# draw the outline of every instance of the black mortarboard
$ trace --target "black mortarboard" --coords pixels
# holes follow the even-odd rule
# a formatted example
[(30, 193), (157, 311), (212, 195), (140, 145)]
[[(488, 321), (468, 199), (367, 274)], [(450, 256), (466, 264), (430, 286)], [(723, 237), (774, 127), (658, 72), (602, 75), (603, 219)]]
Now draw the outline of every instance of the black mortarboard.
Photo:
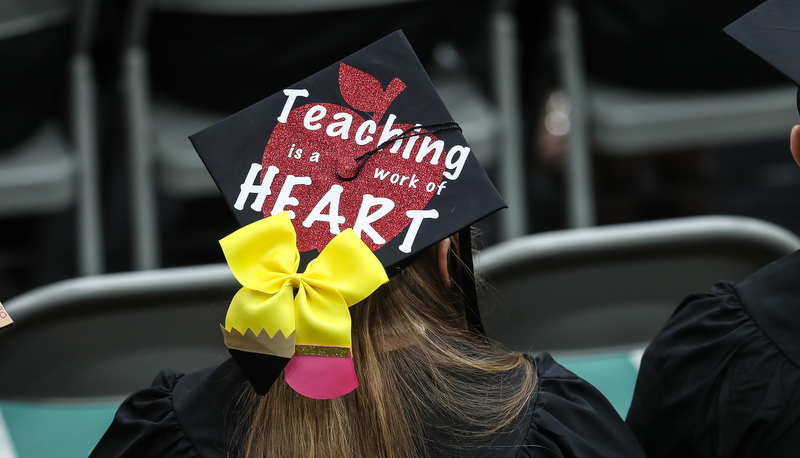
[[(337, 234), (351, 228), (373, 253), (390, 277), (400, 271), (422, 250), (458, 232), (463, 260), (471, 268), (470, 225), (506, 206), (478, 162), (402, 32), (396, 32), (305, 79), (189, 137), (242, 227), (287, 211), (295, 231), (301, 266), (317, 256)], [(471, 275), (462, 271), (457, 279), (466, 298), (468, 323), (474, 330), (482, 332)], [(267, 380), (258, 391), (266, 392), (275, 373), (258, 374), (260, 362), (228, 345), (249, 378)], [(238, 348), (249, 348), (256, 335), (232, 335), (228, 328), (226, 336)], [(270, 355), (286, 355), (286, 347), (281, 340), (281, 351), (266, 352)], [(256, 334), (262, 329), (250, 329)]]
[(339, 230), (352, 227), (375, 253), (390, 276), (423, 249), (451, 235), (505, 206), (461, 134), (402, 32), (395, 32), (333, 65), (189, 137), (241, 226), (286, 209), (290, 211), (296, 229), (301, 252), (319, 252)]
[[(724, 31), (770, 64), (785, 75), (800, 87), (800, 3), (796, 0), (768, 0), (726, 27)], [(800, 91), (798, 97), (798, 108), (800, 111)]]

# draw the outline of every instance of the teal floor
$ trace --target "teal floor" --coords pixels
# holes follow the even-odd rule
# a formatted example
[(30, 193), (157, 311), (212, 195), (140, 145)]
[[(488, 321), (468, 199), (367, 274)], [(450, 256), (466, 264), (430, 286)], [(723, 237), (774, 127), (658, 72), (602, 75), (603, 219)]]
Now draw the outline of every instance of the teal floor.
[(110, 403), (87, 405), (78, 405), (1, 402), (0, 412), (5, 420), (7, 430), (18, 458), (86, 458), (94, 446), (110, 424), (119, 404)]
[(638, 362), (640, 358), (640, 351), (626, 351), (577, 356), (554, 356), (559, 363), (597, 388), (611, 403), (620, 415), (624, 419), (630, 407), (638, 371)]

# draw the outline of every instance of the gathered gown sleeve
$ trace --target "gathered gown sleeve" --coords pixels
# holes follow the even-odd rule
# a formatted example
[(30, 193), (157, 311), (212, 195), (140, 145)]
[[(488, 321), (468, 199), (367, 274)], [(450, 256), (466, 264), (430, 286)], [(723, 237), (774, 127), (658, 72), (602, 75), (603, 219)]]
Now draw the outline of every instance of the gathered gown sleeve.
[(118, 410), (111, 425), (91, 454), (89, 458), (122, 457), (182, 457), (191, 458), (200, 456), (195, 450), (177, 418), (173, 405), (173, 388), (183, 376), (170, 371), (162, 371), (155, 379), (150, 387), (135, 393), (125, 400)]
[(593, 386), (554, 361), (550, 354), (544, 353), (534, 359), (539, 378), (537, 392), (531, 403), (531, 421), (524, 443), (517, 456), (521, 457), (564, 458), (615, 457), (645, 457), (644, 453), (632, 433), (609, 401)]
[(728, 282), (717, 283), (710, 292), (688, 296), (680, 305), (644, 353), (627, 422), (650, 458), (673, 457), (701, 458), (768, 457), (796, 456), (800, 433), (800, 261), (799, 251), (763, 268), (735, 286)]
[(233, 442), (242, 413), (239, 402), (247, 386), (246, 378), (231, 358), (218, 366), (185, 375), (163, 370), (156, 378), (151, 387), (134, 393), (120, 407), (111, 425), (91, 454), (89, 458), (121, 457), (152, 458), (236, 458), (237, 452)]

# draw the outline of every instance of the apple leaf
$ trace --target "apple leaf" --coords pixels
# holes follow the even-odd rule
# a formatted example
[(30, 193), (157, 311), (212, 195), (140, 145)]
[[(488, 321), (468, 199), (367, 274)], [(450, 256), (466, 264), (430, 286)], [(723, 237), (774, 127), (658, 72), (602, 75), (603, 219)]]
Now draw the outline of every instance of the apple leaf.
[(377, 123), (381, 119), (389, 106), (398, 95), (407, 87), (399, 78), (394, 78), (385, 91), (379, 81), (372, 76), (342, 62), (339, 71), (339, 84), (341, 93), (345, 101), (356, 110), (373, 114), (373, 118)]

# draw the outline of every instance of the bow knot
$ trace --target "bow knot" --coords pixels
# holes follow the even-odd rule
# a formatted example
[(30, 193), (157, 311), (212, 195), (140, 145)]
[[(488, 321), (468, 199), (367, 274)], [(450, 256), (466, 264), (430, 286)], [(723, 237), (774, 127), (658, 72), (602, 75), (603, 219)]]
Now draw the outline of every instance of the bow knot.
[(301, 284), (302, 274), (296, 272), (291, 275), (291, 284), (294, 289), (300, 288)]

